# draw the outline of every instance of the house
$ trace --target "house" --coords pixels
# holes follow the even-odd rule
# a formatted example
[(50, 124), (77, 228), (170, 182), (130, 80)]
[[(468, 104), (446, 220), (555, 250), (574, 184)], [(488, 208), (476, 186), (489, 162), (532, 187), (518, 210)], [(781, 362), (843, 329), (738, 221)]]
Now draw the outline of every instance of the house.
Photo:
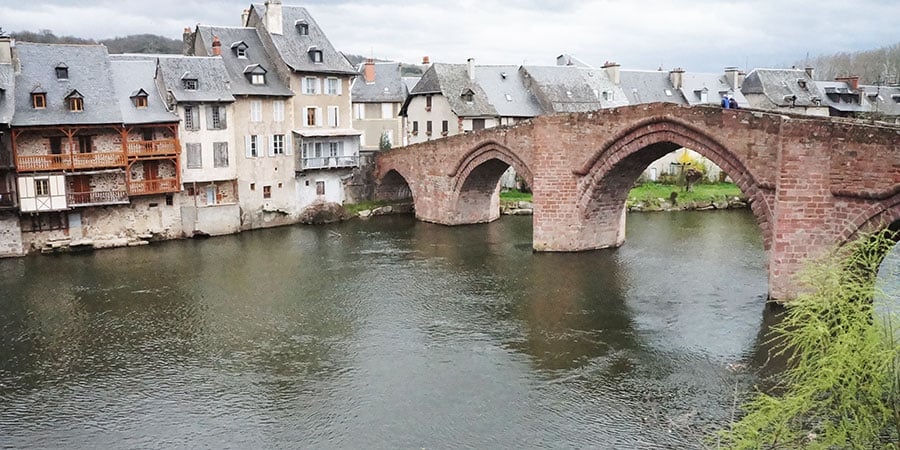
[(279, 0), (268, 0), (263, 4), (254, 4), (242, 17), (243, 25), (257, 30), (264, 46), (273, 57), (275, 72), (294, 94), (289, 103), (297, 152), (295, 165), (297, 206), (301, 210), (314, 203), (323, 201), (340, 203), (359, 200), (352, 197), (352, 190), (344, 183), (352, 178), (359, 166), (360, 131), (352, 129), (351, 83), (357, 72), (342, 54), (336, 51), (324, 32), (305, 8), (285, 5)]
[(360, 139), (362, 152), (374, 152), (380, 150), (383, 138), (391, 146), (404, 145), (403, 132), (403, 119), (400, 112), (404, 102), (409, 94), (409, 90), (402, 76), (402, 64), (394, 62), (377, 62), (369, 58), (364, 64), (360, 64), (357, 76), (351, 86), (353, 114), (353, 128), (362, 132)]
[(742, 93), (752, 108), (828, 117), (830, 108), (823, 103), (824, 96), (814, 81), (812, 69), (803, 70), (795, 69), (754, 69), (746, 77), (741, 87)]
[(186, 234), (218, 235), (234, 233), (240, 230), (241, 216), (238, 193), (238, 180), (234, 109), (235, 99), (231, 92), (231, 82), (223, 59), (219, 57), (159, 56), (156, 60), (156, 83), (164, 94), (169, 110), (174, 111), (182, 118), (179, 127), (182, 145), (181, 152), (181, 164), (182, 191), (181, 202), (182, 228)]
[[(226, 114), (231, 113), (225, 125), (235, 148), (234, 170), (237, 176), (237, 197), (241, 211), (240, 226), (242, 230), (282, 225), (294, 223), (298, 208), (292, 137), (294, 112), (289, 103), (293, 95), (288, 84), (277, 75), (275, 59), (267, 51), (256, 28), (205, 26), (200, 25), (191, 33), (186, 33), (185, 39), (191, 55), (218, 58), (224, 66), (231, 95), (234, 100)], [(202, 124), (190, 124), (196, 128)], [(228, 171), (232, 170), (230, 161)], [(185, 116), (182, 121), (190, 120)]]
[(680, 92), (690, 106), (705, 105), (721, 105), (722, 98), (726, 96), (734, 98), (741, 109), (753, 106), (743, 94), (742, 85), (746, 83), (743, 72), (734, 67), (726, 67), (724, 74), (688, 72), (681, 68), (675, 68), (669, 72), (670, 81), (674, 89)]
[(833, 81), (814, 81), (819, 90), (823, 93), (822, 104), (829, 108), (829, 115), (837, 117), (868, 118), (892, 122), (897, 122), (900, 118), (900, 89), (896, 86), (862, 85), (858, 76), (838, 77)]
[(629, 104), (653, 103), (660, 102), (684, 105), (689, 104), (680, 90), (674, 88), (669, 72), (662, 71), (622, 70), (619, 75), (620, 85)]
[[(37, 248), (50, 241), (105, 241), (151, 237), (168, 238), (181, 236), (180, 215), (174, 204), (174, 194), (180, 190), (178, 127), (178, 118), (167, 111), (154, 82), (155, 65), (150, 62), (112, 61), (103, 45), (19, 44), (15, 46), (13, 54), (17, 63), (14, 117), (11, 124), (12, 148), (18, 179), (18, 192), (24, 245)], [(117, 206), (116, 214), (110, 213), (110, 207)]]
[(16, 174), (12, 156), (11, 132), (10, 127), (14, 112), (15, 84), (15, 76), (12, 63), (12, 38), (0, 35), (0, 257), (23, 255), (22, 238), (18, 210), (18, 201), (16, 191)]
[(524, 66), (520, 68), (525, 86), (534, 94), (543, 113), (582, 112), (628, 105), (628, 100), (618, 80), (618, 66), (611, 66), (599, 69), (578, 64), (571, 65), (543, 66)]

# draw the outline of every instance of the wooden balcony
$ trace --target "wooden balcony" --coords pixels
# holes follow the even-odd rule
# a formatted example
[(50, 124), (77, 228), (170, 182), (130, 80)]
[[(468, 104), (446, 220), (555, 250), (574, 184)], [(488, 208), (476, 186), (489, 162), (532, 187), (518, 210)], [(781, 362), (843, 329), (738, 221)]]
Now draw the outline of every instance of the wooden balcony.
[(107, 191), (103, 192), (81, 192), (67, 193), (67, 204), (71, 207), (119, 204), (125, 204), (129, 203), (128, 194), (124, 191)]
[(346, 156), (331, 156), (307, 158), (300, 158), (301, 166), (300, 170), (331, 169), (349, 168), (358, 167), (359, 163), (359, 158), (355, 155), (350, 155)]
[(107, 153), (87, 153), (65, 154), (39, 155), (19, 155), (16, 159), (16, 164), (18, 171), (22, 172), (33, 171), (55, 171), (81, 169), (112, 168), (121, 167), (125, 167), (126, 163), (125, 155), (121, 152), (111, 152)]
[(149, 195), (180, 192), (180, 186), (176, 178), (168, 178), (169, 179), (134, 180), (129, 182), (129, 195), (135, 196), (140, 195)]
[(179, 153), (180, 147), (176, 139), (169, 139), (165, 140), (141, 141), (129, 141), (127, 144), (127, 151), (128, 157), (141, 157), (152, 156), (175, 155)]

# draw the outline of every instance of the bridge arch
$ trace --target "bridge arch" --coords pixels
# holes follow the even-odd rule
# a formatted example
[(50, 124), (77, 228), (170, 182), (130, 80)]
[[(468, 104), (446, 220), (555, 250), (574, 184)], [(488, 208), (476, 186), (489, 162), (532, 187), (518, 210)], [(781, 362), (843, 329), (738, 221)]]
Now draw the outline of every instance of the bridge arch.
[(395, 168), (390, 168), (377, 180), (375, 188), (375, 199), (380, 200), (395, 201), (410, 200), (415, 201), (415, 196), (410, 185), (405, 177), (401, 174), (399, 170)]
[(490, 140), (482, 143), (467, 152), (446, 175), (451, 178), (450, 201), (456, 216), (451, 222), (461, 224), (490, 222), (499, 218), (499, 184), (501, 176), (511, 166), (531, 187), (533, 183), (533, 175), (530, 168), (517, 153), (499, 142)]
[(774, 186), (763, 186), (743, 161), (710, 133), (701, 130), (689, 124), (670, 117), (655, 117), (642, 120), (606, 141), (585, 163), (572, 172), (582, 177), (578, 186), (577, 207), (586, 223), (598, 223), (604, 228), (618, 230), (614, 242), (601, 243), (607, 245), (621, 245), (624, 241), (624, 220), (625, 204), (629, 192), (640, 175), (652, 162), (673, 151), (683, 147), (696, 151), (710, 160), (726, 172), (749, 199), (751, 209), (761, 229), (765, 248), (769, 251), (772, 241), (772, 231), (771, 226), (773, 215), (771, 203), (774, 198)]
[(860, 233), (877, 231), (889, 228), (895, 229), (900, 223), (900, 192), (889, 199), (875, 204), (870, 205), (853, 218), (847, 221), (839, 237), (839, 244), (843, 245), (858, 237)]

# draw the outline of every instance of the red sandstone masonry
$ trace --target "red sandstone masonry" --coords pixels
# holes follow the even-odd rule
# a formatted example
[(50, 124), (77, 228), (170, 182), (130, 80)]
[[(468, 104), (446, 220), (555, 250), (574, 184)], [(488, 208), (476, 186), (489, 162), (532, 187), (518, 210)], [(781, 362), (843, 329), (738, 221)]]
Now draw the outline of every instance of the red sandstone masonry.
[(380, 155), (377, 163), (378, 195), (385, 199), (402, 191), (404, 181), (409, 185), (420, 220), (452, 225), (487, 221), (496, 219), (496, 181), (507, 165), (529, 178), (535, 198), (533, 247), (539, 251), (576, 251), (615, 246), (624, 243), (624, 201), (633, 182), (652, 160), (681, 145), (698, 151), (724, 169), (751, 200), (751, 208), (760, 226), (768, 256), (770, 296), (782, 300), (796, 295), (794, 276), (803, 261), (849, 239), (860, 230), (882, 227), (900, 219), (900, 128), (875, 126), (823, 118), (797, 117), (746, 110), (725, 110), (709, 107), (685, 107), (668, 104), (648, 104), (584, 113), (543, 116), (510, 128), (498, 128), (395, 149)]

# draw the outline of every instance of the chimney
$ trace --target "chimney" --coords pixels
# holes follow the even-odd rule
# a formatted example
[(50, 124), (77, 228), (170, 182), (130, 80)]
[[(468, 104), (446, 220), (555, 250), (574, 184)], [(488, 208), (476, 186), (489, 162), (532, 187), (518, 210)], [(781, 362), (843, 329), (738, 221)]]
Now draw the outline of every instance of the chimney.
[(11, 51), (13, 44), (12, 38), (8, 36), (0, 36), (0, 64), (11, 64), (12, 60)]
[(682, 89), (683, 85), (683, 76), (685, 72), (683, 68), (678, 67), (669, 72), (670, 78), (671, 83), (675, 89)]
[(215, 56), (221, 56), (221, 42), (218, 36), (213, 36), (213, 40), (211, 45), (212, 49), (212, 55)]
[(807, 67), (804, 69), (808, 77), (812, 80), (816, 79), (815, 78), (814, 76), (815, 74), (815, 69), (812, 67)]
[(183, 31), (183, 55), (188, 56), (194, 56), (194, 37), (190, 27), (185, 27)]
[(242, 11), (241, 18), (241, 27), (247, 27), (248, 25), (248, 21), (250, 13), (250, 9), (245, 9)]
[(265, 0), (266, 11), (265, 16), (266, 28), (270, 34), (283, 34), (283, 25), (282, 4), (281, 0)]
[(422, 61), (422, 65), (428, 66), (429, 64), (430, 66), (430, 60), (429, 56), (423, 56)]
[(839, 77), (835, 78), (836, 81), (847, 82), (850, 86), (851, 90), (856, 91), (859, 89), (859, 76), (849, 76), (845, 77)]
[(725, 75), (725, 79), (731, 91), (737, 91), (741, 86), (741, 81), (740, 72), (737, 67), (726, 67), (724, 71)]
[(368, 58), (365, 63), (364, 70), (365, 83), (369, 84), (374, 83), (376, 78), (375, 63), (374, 58)]
[(557, 57), (556, 64), (558, 66), (567, 66), (572, 65), (571, 59), (570, 55), (564, 54), (562, 54)]
[(474, 58), (469, 58), (467, 61), (467, 71), (470, 82), (475, 80), (475, 62)]
[(618, 85), (620, 84), (620, 65), (614, 62), (609, 62), (607, 61), (602, 67), (613, 84)]

